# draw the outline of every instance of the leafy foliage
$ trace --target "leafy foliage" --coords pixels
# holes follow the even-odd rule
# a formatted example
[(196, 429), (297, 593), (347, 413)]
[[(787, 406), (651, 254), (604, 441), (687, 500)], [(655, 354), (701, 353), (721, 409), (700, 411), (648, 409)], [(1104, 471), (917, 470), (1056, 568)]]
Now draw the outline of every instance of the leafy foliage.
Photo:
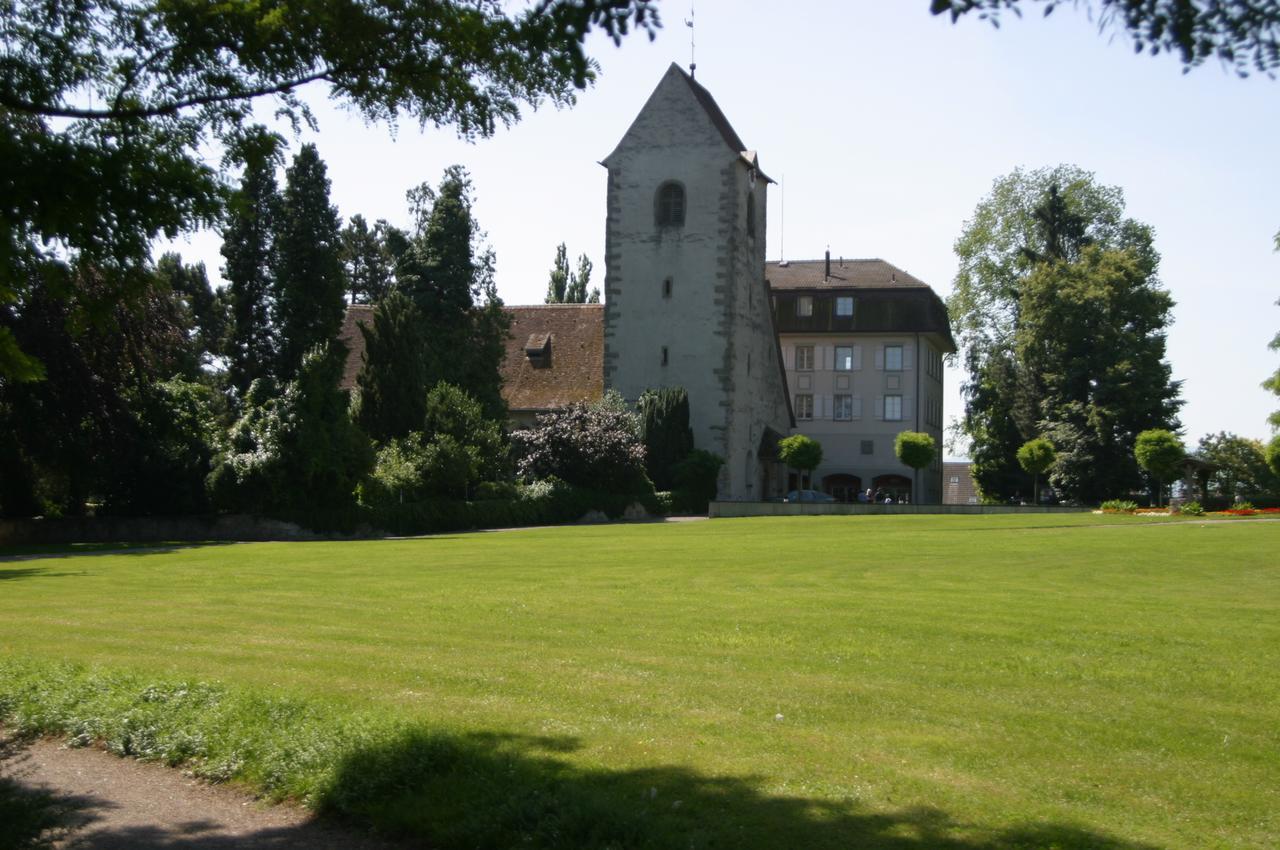
[(519, 475), (526, 479), (558, 478), (570, 484), (615, 493), (640, 493), (653, 491), (645, 473), (645, 448), (640, 436), (637, 418), (620, 399), (607, 397), (594, 404), (578, 403), (539, 416), (535, 427), (512, 432), (512, 450)]
[(1056, 454), (1053, 444), (1049, 440), (1042, 438), (1037, 438), (1028, 441), (1021, 446), (1017, 453), (1017, 458), (1023, 470), (1030, 474), (1039, 475), (1047, 471), (1055, 462)]
[[(1273, 374), (1263, 382), (1262, 387), (1280, 398), (1280, 367), (1278, 367)], [(1267, 419), (1273, 430), (1280, 430), (1280, 410), (1275, 410)], [(1270, 342), (1268, 346), (1270, 350), (1280, 352), (1280, 333), (1277, 333)], [(1276, 251), (1280, 251), (1280, 232), (1276, 232), (1275, 241)], [(1277, 305), (1280, 305), (1280, 301), (1276, 301)]]
[(546, 304), (564, 303), (569, 281), (570, 271), (566, 245), (563, 241), (557, 247), (555, 260), (549, 277), (548, 290), (545, 299)]
[[(150, 242), (215, 222), (224, 211), (224, 187), (217, 171), (203, 162), (203, 147), (216, 142), (241, 159), (256, 98), (267, 98), (289, 118), (311, 121), (297, 91), (311, 83), (327, 84), (330, 95), (372, 121), (414, 120), (421, 125), (453, 125), (463, 137), (486, 136), (519, 118), (522, 104), (565, 104), (594, 79), (595, 67), (582, 46), (590, 31), (603, 29), (617, 40), (633, 25), (654, 32), (658, 15), (645, 0), (545, 1), (515, 12), (495, 0), (419, 3), (367, 0), (197, 4), (84, 0), (74, 3), (0, 3), (0, 183), (9, 202), (0, 213), (0, 305), (22, 304), (39, 280), (65, 294), (76, 282), (76, 264), (94, 268), (114, 300), (131, 292), (145, 272)], [(28, 380), (40, 377), (40, 363), (22, 350), (9, 326), (0, 325), (0, 375)]]
[(724, 464), (724, 459), (714, 453), (699, 449), (693, 449), (673, 467), (673, 476), (675, 487), (673, 499), (675, 508), (696, 513), (705, 513), (711, 500), (715, 500), (718, 490), (718, 483), (720, 471)]
[(1165, 429), (1149, 429), (1137, 435), (1134, 451), (1139, 466), (1157, 482), (1158, 487), (1176, 479), (1182, 462), (1185, 458), (1185, 449), (1180, 439), (1173, 433)]
[(472, 213), (471, 181), (465, 169), (455, 165), (447, 169), (437, 190), (424, 183), (407, 194), (416, 225), (396, 266), (397, 287), (413, 300), (422, 315), (427, 339), (427, 387), (443, 380), (462, 388), (479, 400), (489, 418), (505, 418), (499, 369), (510, 324), (493, 282), (494, 253), (481, 244), (482, 235)]
[(802, 434), (797, 434), (785, 438), (779, 441), (779, 460), (788, 467), (804, 472), (810, 472), (821, 464), (823, 455), (822, 445), (812, 438)]
[(306, 144), (301, 149), (286, 172), (286, 185), (280, 202), (273, 247), (275, 297), (273, 322), (279, 340), (278, 377), (282, 380), (292, 379), (306, 352), (337, 337), (345, 310), (344, 295), (347, 287), (340, 255), (340, 221), (337, 209), (329, 203), (329, 183), (325, 166), (313, 144)]
[(227, 280), (231, 314), (227, 351), (230, 384), (243, 394), (255, 380), (276, 375), (277, 341), (272, 325), (276, 292), (273, 253), (276, 227), (281, 203), (274, 175), (276, 159), (271, 155), (251, 159), (246, 166), (239, 190), (231, 198), (221, 251), (226, 263), (222, 271)]
[(1266, 458), (1268, 466), (1274, 475), (1280, 477), (1280, 435), (1277, 435), (1268, 442), (1266, 449)]
[(184, 299), (170, 290), (166, 275), (149, 269), (142, 289), (129, 303), (116, 301), (108, 311), (91, 319), (97, 308), (85, 306), (111, 294), (113, 283), (90, 270), (80, 270), (70, 297), (58, 297), (44, 289), (33, 290), (20, 313), (7, 316), (15, 341), (45, 364), (45, 380), (33, 382), (0, 380), (0, 429), (5, 435), (0, 452), (0, 505), (7, 513), (64, 512), (78, 515), (94, 500), (110, 510), (132, 510), (139, 476), (147, 474), (141, 464), (147, 452), (142, 413), (161, 383), (175, 376), (198, 380), (199, 337)]
[(1189, 501), (1182, 504), (1178, 507), (1178, 513), (1183, 515), (1194, 516), (1202, 516), (1205, 512), (1203, 507), (1198, 501)]
[(364, 363), (357, 377), (358, 392), (355, 415), (360, 425), (371, 438), (380, 441), (401, 437), (422, 428), (428, 383), (427, 342), (423, 318), (415, 303), (399, 291), (393, 291), (375, 307), (371, 326), (359, 326), (365, 342)]
[(961, 266), (949, 306), (969, 374), (963, 389), (966, 401), (964, 428), (971, 438), (975, 480), (986, 498), (1007, 499), (1031, 484), (1016, 459), (1019, 446), (1041, 435), (1053, 442), (1060, 456), (1052, 475), (1054, 485), (1078, 501), (1095, 501), (1139, 485), (1131, 447), (1138, 431), (1176, 425), (1179, 387), (1165, 361), (1165, 332), (1173, 302), (1159, 283), (1150, 227), (1125, 217), (1121, 190), (1097, 185), (1090, 174), (1070, 165), (1030, 172), (1018, 170), (996, 182), (955, 245)]
[(646, 466), (649, 477), (659, 490), (670, 490), (676, 487), (675, 467), (693, 450), (693, 435), (689, 424), (690, 414), (687, 390), (680, 387), (667, 387), (642, 393), (637, 404), (640, 420), (640, 429), (646, 452)]
[[(371, 229), (363, 216), (356, 214), (342, 231), (340, 238), (340, 257), (343, 265), (351, 303), (362, 304), (378, 304), (389, 292), (394, 280), (393, 271), (394, 258), (391, 243), (395, 239), (390, 233), (395, 229), (381, 219)], [(407, 238), (400, 234), (400, 239)]]
[(1256, 495), (1272, 493), (1280, 494), (1280, 480), (1267, 465), (1266, 448), (1261, 441), (1224, 432), (1200, 438), (1196, 452), (1198, 456), (1216, 467), (1208, 476), (1206, 483), (1211, 494), (1234, 499), (1246, 495)]
[(278, 393), (270, 380), (256, 380), (245, 397), (244, 413), (229, 432), (229, 444), (210, 474), (209, 485), (214, 503), (223, 508), (269, 514), (295, 510), (342, 508), (354, 504), (356, 486), (366, 475), (375, 461), (368, 439), (350, 419), (346, 395), (337, 386), (344, 360), (339, 347), (332, 345), (314, 350), (305, 357), (297, 378)]
[(1137, 503), (1131, 500), (1115, 499), (1102, 501), (1100, 508), (1104, 513), (1114, 513), (1118, 512), (1127, 513), (1134, 513), (1138, 508)]
[(907, 431), (902, 431), (896, 436), (894, 444), (895, 454), (900, 461), (911, 468), (918, 470), (927, 467), (935, 458), (938, 447), (933, 437), (927, 433)]
[(422, 429), (427, 440), (449, 437), (465, 448), (472, 459), (472, 471), (469, 475), (468, 485), (479, 480), (495, 481), (506, 474), (508, 451), (500, 423), (486, 417), (485, 412), (477, 400), (462, 389), (441, 381), (428, 392), (425, 402)]
[[(1240, 76), (1247, 76), (1251, 69), (1269, 74), (1280, 65), (1280, 9), (1273, 4), (1244, 0), (1216, 0), (1206, 3), (1193, 0), (1097, 0), (1083, 3), (1073, 0), (1072, 5), (1084, 5), (1098, 21), (1100, 30), (1119, 28), (1132, 40), (1135, 52), (1156, 55), (1162, 52), (1177, 54), (1186, 71), (1213, 57), (1232, 67)], [(934, 14), (949, 13), (953, 22), (967, 13), (973, 12), (999, 26), (999, 13), (1008, 9), (1018, 15), (1032, 2), (1038, 2), (1047, 16), (1061, 5), (1066, 5), (1065, 0), (932, 0), (931, 9)]]

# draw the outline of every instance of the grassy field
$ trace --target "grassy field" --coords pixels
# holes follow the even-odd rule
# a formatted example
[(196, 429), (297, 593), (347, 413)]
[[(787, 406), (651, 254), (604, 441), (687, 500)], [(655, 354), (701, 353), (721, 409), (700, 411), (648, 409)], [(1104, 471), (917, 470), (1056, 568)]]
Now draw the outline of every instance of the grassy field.
[[(117, 749), (221, 765), (211, 772), (429, 838), (434, 846), (870, 848), (1264, 848), (1280, 843), (1280, 522), (1213, 523), (1085, 515), (1050, 516), (769, 518), (677, 524), (558, 528), (393, 541), (219, 545), (36, 555), (0, 561), (0, 712), (25, 725), (135, 742)], [(149, 735), (184, 741), (161, 753), (139, 744)]]

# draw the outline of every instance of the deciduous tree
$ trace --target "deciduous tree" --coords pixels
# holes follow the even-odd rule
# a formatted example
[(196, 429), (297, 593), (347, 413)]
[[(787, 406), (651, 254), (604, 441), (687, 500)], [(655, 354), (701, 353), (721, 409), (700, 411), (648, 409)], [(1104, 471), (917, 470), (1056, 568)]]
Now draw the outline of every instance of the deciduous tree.
[(822, 463), (823, 451), (821, 444), (812, 438), (802, 434), (797, 434), (785, 438), (779, 441), (779, 459), (784, 465), (801, 473), (803, 482), (814, 469)]
[(1181, 465), (1185, 457), (1185, 450), (1181, 441), (1176, 435), (1165, 429), (1150, 429), (1138, 434), (1135, 443), (1134, 452), (1138, 463), (1152, 478), (1156, 484), (1157, 503), (1161, 501), (1164, 485), (1176, 479)]
[(1056, 458), (1056, 453), (1053, 445), (1049, 440), (1042, 438), (1036, 438), (1025, 443), (1018, 449), (1017, 456), (1018, 461), (1023, 470), (1033, 476), (1033, 504), (1039, 504), (1038, 487), (1038, 478), (1052, 466)]
[(1090, 174), (1070, 165), (1028, 172), (1019, 170), (996, 181), (991, 194), (980, 203), (955, 246), (961, 264), (948, 307), (969, 375), (962, 388), (966, 402), (964, 428), (971, 438), (975, 480), (986, 498), (1005, 499), (1026, 488), (1025, 474), (1017, 464), (1016, 451), (1026, 441), (1042, 435), (1050, 438), (1061, 454), (1053, 481), (1076, 499), (1103, 499), (1136, 484), (1137, 469), (1131, 457), (1135, 433), (1147, 428), (1176, 425), (1178, 387), (1164, 362), (1164, 334), (1173, 304), (1155, 276), (1158, 263), (1150, 228), (1125, 216), (1121, 190), (1097, 185)]
[[(312, 121), (298, 94), (303, 87), (316, 83), (368, 120), (392, 123), (406, 117), (424, 126), (453, 126), (465, 137), (484, 136), (520, 117), (521, 106), (548, 101), (565, 105), (594, 78), (596, 67), (583, 48), (587, 34), (601, 27), (617, 40), (633, 26), (654, 30), (658, 17), (648, 0), (545, 0), (515, 11), (497, 0), (403, 3), (396, 0), (308, 0), (201, 4), (84, 0), (74, 3), (0, 3), (0, 178), (6, 203), (0, 211), (0, 304), (25, 303), (29, 288), (60, 278), (55, 296), (77, 281), (72, 269), (79, 263), (94, 267), (115, 300), (129, 293), (147, 264), (150, 242), (217, 221), (223, 210), (223, 186), (218, 170), (203, 159), (210, 142), (236, 149), (260, 97), (296, 121)], [(0, 326), (0, 376), (38, 379), (39, 364), (21, 350), (8, 326)]]
[[(1176, 53), (1186, 71), (1214, 57), (1244, 76), (1251, 70), (1269, 72), (1280, 66), (1280, 8), (1273, 3), (1253, 0), (1213, 0), (1209, 2), (1185, 0), (1072, 0), (1071, 6), (1084, 6), (1098, 23), (1100, 30), (1119, 29), (1132, 40), (1135, 52)], [(953, 21), (972, 12), (998, 26), (1000, 13), (1007, 10), (1020, 15), (1023, 9), (1036, 4), (1046, 16), (1067, 2), (1063, 0), (931, 0), (933, 14), (949, 13)]]

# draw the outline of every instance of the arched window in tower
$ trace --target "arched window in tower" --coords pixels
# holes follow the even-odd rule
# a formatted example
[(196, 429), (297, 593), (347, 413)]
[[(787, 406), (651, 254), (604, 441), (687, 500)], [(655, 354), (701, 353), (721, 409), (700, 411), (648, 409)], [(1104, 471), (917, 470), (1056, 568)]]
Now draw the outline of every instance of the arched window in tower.
[(672, 180), (664, 183), (659, 187), (655, 201), (655, 216), (657, 227), (682, 227), (685, 221), (685, 192), (682, 185)]
[(753, 197), (749, 192), (746, 197), (746, 231), (748, 236), (752, 238), (756, 236), (755, 206)]

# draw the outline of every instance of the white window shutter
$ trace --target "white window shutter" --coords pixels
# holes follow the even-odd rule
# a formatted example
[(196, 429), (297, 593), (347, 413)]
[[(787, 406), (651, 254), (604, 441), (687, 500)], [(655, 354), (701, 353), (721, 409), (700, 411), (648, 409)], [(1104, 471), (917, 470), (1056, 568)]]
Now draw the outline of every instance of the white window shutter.
[(854, 345), (852, 348), (852, 369), (856, 371), (861, 370), (862, 366), (861, 361), (861, 352), (862, 350), (861, 345)]
[(878, 395), (875, 400), (875, 409), (874, 418), (877, 420), (884, 420), (884, 396)]
[(826, 352), (825, 367), (828, 370), (835, 370), (835, 346), (828, 346), (824, 348)]
[(820, 345), (815, 345), (813, 369), (818, 370), (822, 370), (825, 368), (826, 356), (826, 346)]
[(851, 417), (854, 419), (860, 419), (862, 415), (862, 401), (860, 396), (854, 395), (852, 398), (852, 408)]
[(795, 346), (788, 346), (783, 348), (784, 365), (787, 370), (794, 370), (795, 362)]
[(834, 415), (833, 395), (826, 395), (823, 397), (824, 413), (824, 419), (832, 419)]
[(911, 370), (913, 367), (913, 346), (909, 345), (903, 345), (902, 364), (902, 368), (905, 370)]
[(884, 345), (877, 345), (875, 353), (875, 370), (884, 370)]
[(908, 395), (903, 397), (902, 402), (902, 419), (905, 421), (912, 419), (913, 415), (913, 397)]

